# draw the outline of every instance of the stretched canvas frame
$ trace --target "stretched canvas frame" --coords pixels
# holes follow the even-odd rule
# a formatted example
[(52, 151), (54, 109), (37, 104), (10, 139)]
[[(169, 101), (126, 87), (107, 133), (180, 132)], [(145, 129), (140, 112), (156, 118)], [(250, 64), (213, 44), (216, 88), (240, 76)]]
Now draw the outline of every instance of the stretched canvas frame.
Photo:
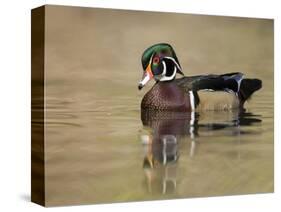
[[(31, 90), (32, 137), (31, 142), (31, 201), (41, 205), (50, 206), (85, 204), (195, 197), (273, 192), (273, 148), (273, 20), (245, 18), (137, 11), (72, 7), (48, 5), (31, 10), (31, 55), (32, 59)], [(147, 90), (139, 92), (136, 87), (142, 75), (141, 56), (146, 47), (161, 42), (168, 42), (175, 48), (184, 71), (186, 75), (210, 74), (236, 71), (242, 71), (251, 76), (263, 79), (263, 87), (247, 105), (246, 113), (231, 112), (191, 114), (190, 119), (196, 122), (186, 127), (187, 137), (161, 134), (163, 142), (160, 146), (154, 143), (155, 131), (164, 126), (179, 131), (187, 122), (175, 122), (169, 116), (162, 122), (163, 114), (156, 114), (152, 121), (145, 122), (140, 119), (140, 101)], [(176, 143), (168, 143), (176, 138)], [(190, 170), (186, 167), (192, 162)], [(152, 155), (154, 160), (148, 160)]]

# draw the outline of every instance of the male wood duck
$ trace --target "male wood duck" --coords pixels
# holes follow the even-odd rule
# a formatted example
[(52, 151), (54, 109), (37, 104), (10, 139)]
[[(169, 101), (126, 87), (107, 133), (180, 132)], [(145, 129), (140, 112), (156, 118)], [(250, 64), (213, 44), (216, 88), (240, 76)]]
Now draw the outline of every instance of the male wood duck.
[[(251, 95), (262, 87), (262, 81), (258, 79), (252, 79), (244, 78), (242, 73), (229, 73), (221, 75), (210, 74), (212, 75), (184, 76), (183, 72), (177, 57), (171, 45), (164, 43), (160, 43), (147, 48), (142, 55), (142, 64), (144, 72), (142, 79), (139, 83), (138, 88), (141, 89), (153, 78), (156, 82), (154, 85), (145, 95), (142, 100), (141, 105), (141, 110), (160, 110), (181, 112), (203, 110), (221, 110), (244, 109), (243, 106), (246, 100), (248, 100)], [(176, 78), (176, 74), (179, 74), (183, 76), (182, 78)]]

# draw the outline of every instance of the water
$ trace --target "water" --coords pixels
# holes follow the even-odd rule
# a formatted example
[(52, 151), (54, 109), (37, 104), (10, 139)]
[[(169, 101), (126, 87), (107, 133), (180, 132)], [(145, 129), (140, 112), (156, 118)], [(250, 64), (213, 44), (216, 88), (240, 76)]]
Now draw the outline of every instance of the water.
[[(107, 12), (85, 8), (69, 8), (63, 7), (55, 8), (50, 6), (46, 14), (46, 111), (45, 176), (46, 201), (48, 205), (82, 204), (194, 197), (273, 192), (273, 151), (273, 33), (271, 20), (253, 19), (240, 19), (219, 17), (154, 14), (139, 12)], [(174, 45), (184, 72), (189, 75), (209, 73), (222, 73), (242, 70), (248, 77), (255, 77), (263, 80), (263, 88), (254, 95), (250, 102), (245, 105), (247, 109), (245, 112), (234, 111), (226, 112), (206, 112), (182, 114), (157, 114), (149, 119), (141, 120), (140, 101), (151, 86), (152, 82), (140, 92), (136, 87), (141, 76), (140, 54), (148, 45), (159, 42), (159, 33), (165, 41)], [(194, 29), (190, 31), (186, 27), (186, 23)]]
[(49, 204), (53, 205), (110, 202), (207, 196), (273, 192), (273, 186), (273, 104), (269, 96), (257, 95), (249, 112), (212, 112), (169, 115), (158, 114), (150, 120), (145, 120), (144, 126), (141, 120), (138, 99), (127, 97), (115, 97), (96, 100), (92, 103), (80, 101), (89, 106), (80, 106), (75, 100), (49, 99), (47, 123), (46, 188)]

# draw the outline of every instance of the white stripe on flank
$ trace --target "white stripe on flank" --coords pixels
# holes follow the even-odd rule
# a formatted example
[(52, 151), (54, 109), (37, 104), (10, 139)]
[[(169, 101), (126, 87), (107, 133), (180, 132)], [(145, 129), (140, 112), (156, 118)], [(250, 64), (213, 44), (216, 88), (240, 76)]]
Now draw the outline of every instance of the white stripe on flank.
[(196, 110), (195, 109), (195, 105), (193, 91), (189, 91), (190, 101), (190, 103), (192, 111)]

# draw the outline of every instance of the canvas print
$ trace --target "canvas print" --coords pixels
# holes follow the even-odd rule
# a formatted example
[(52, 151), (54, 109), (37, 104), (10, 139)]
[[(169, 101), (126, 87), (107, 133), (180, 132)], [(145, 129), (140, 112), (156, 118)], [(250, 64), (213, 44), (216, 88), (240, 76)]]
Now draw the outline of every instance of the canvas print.
[(53, 206), (185, 198), (265, 193), (274, 192), (274, 141), (273, 137), (274, 97), (273, 83), (274, 68), (274, 21), (270, 19), (218, 16), (93, 8), (47, 5), (32, 10), (32, 109), (32, 153), (32, 178), (31, 197), (33, 202), (46, 206)]

